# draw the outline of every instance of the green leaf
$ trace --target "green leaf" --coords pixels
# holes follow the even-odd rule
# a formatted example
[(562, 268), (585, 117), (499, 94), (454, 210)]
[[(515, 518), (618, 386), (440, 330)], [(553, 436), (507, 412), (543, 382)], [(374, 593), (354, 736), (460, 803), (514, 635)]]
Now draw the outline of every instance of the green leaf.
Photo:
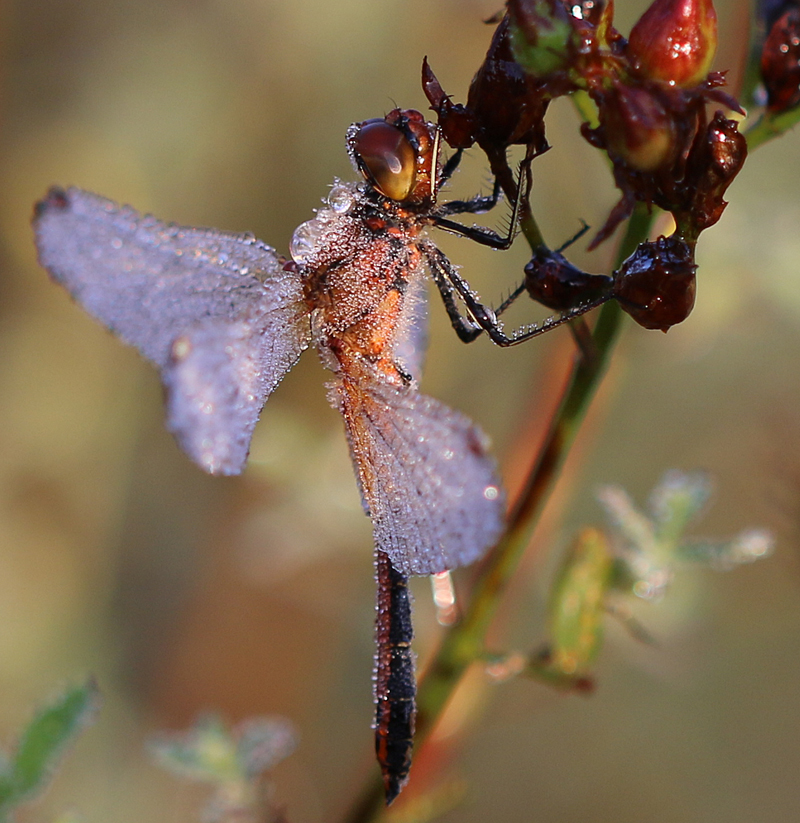
[(241, 768), (237, 754), (237, 745), (231, 733), (217, 715), (202, 715), (191, 728), (186, 731), (160, 734), (149, 741), (149, 749), (160, 764), (174, 773), (198, 782), (205, 782), (214, 784), (242, 780), (245, 776)]
[(3, 771), (0, 781), (0, 812), (7, 812), (10, 806), (15, 805), (41, 789), (56, 767), (59, 759), (67, 746), (82, 728), (92, 721), (99, 707), (99, 694), (95, 681), (90, 679), (85, 685), (68, 689), (53, 703), (36, 714), (22, 734), (11, 762)]
[(255, 717), (245, 720), (237, 726), (236, 733), (238, 737), (237, 754), (241, 769), (248, 777), (253, 778), (269, 770), (292, 753), (296, 746), (296, 735), (291, 724), (282, 717), (274, 716), (270, 717)]
[(605, 599), (611, 579), (613, 560), (606, 538), (598, 529), (586, 528), (579, 535), (566, 557), (552, 591), (550, 609), (551, 652), (548, 657), (548, 666), (568, 675), (584, 673), (597, 656), (602, 640)]
[(774, 537), (770, 532), (760, 529), (752, 529), (743, 532), (731, 539), (726, 541), (703, 540), (699, 539), (686, 541), (678, 546), (677, 554), (680, 559), (708, 565), (715, 569), (725, 571), (740, 565), (768, 557), (774, 550)]
[(664, 551), (671, 553), (688, 526), (706, 506), (712, 494), (712, 484), (708, 474), (701, 471), (687, 473), (675, 470), (666, 473), (651, 494), (649, 505), (654, 520), (657, 539)]
[(766, 111), (757, 122), (745, 132), (749, 151), (753, 151), (762, 144), (781, 135), (796, 125), (800, 120), (800, 106), (775, 114)]
[(624, 489), (614, 485), (601, 486), (597, 493), (597, 498), (606, 511), (607, 515), (613, 526), (628, 544), (630, 549), (635, 553), (642, 554), (652, 559), (657, 555), (657, 541), (652, 521), (637, 509)]

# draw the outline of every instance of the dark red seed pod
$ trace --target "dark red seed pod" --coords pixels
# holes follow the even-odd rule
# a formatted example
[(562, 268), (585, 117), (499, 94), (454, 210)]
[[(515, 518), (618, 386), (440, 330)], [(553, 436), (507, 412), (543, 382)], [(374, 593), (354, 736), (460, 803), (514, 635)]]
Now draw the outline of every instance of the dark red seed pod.
[(743, 166), (747, 155), (747, 145), (745, 137), (738, 130), (738, 124), (718, 111), (708, 126), (705, 139), (693, 152), (686, 184), (683, 188), (691, 197), (688, 207), (688, 215), (682, 214), (683, 208), (675, 209), (674, 213), (679, 226), (683, 226), (686, 232), (696, 237), (699, 233), (717, 222), (727, 204), (723, 195)]
[(800, 8), (796, 7), (787, 10), (774, 22), (762, 49), (761, 62), (761, 76), (767, 92), (767, 109), (774, 113), (785, 111), (800, 104)]
[(422, 73), (423, 90), (437, 115), (443, 138), (452, 148), (469, 148), (476, 142), (490, 155), (504, 154), (509, 145), (534, 145), (538, 154), (547, 148), (544, 132), (544, 115), (549, 101), (545, 94), (515, 60), (511, 49), (509, 29), (509, 18), (506, 14), (496, 29), (484, 61), (471, 81), (466, 104), (454, 103), (443, 90), (425, 58)]
[(552, 310), (562, 312), (566, 312), (582, 304), (596, 301), (611, 292), (613, 285), (613, 279), (606, 275), (591, 274), (578, 269), (559, 253), (545, 248), (539, 248), (525, 267), (525, 289), (533, 299)]
[(696, 267), (693, 250), (687, 243), (673, 235), (667, 238), (661, 237), (654, 241), (641, 244), (614, 275), (614, 294), (621, 306), (634, 320), (645, 328), (665, 331), (686, 319), (694, 307), (696, 286), (695, 277)]
[(478, 141), (481, 147), (500, 150), (510, 145), (525, 145), (533, 143), (539, 152), (546, 150), (547, 146), (544, 136), (544, 115), (549, 101), (546, 95), (516, 61), (513, 54), (510, 31), (510, 19), (507, 14), (497, 27), (483, 63), (471, 81), (466, 104), (467, 109), (473, 113), (479, 128)]

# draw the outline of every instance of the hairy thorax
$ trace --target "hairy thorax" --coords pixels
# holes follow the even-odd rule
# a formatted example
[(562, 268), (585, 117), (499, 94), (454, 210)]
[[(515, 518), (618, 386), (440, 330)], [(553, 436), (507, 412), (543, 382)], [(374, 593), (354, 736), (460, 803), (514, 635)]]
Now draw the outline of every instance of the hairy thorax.
[(415, 243), (422, 229), (414, 214), (382, 198), (368, 197), (360, 186), (336, 182), (328, 198), (328, 206), (319, 210), (315, 218), (301, 225), (295, 232), (291, 246), (292, 258), (302, 267), (307, 302), (311, 308), (315, 340), (325, 365), (338, 373), (345, 374), (367, 361), (394, 382), (409, 380), (404, 370), (396, 361), (395, 346), (406, 325), (406, 296), (410, 285), (422, 275), (422, 257)]

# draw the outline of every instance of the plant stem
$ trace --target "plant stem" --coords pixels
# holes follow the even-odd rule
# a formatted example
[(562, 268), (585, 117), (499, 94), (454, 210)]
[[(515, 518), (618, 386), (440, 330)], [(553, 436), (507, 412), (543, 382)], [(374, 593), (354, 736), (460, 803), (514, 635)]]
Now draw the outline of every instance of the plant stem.
[(769, 140), (781, 135), (795, 125), (800, 119), (800, 105), (789, 110), (778, 114), (767, 112), (750, 128), (746, 129), (745, 134), (750, 152)]

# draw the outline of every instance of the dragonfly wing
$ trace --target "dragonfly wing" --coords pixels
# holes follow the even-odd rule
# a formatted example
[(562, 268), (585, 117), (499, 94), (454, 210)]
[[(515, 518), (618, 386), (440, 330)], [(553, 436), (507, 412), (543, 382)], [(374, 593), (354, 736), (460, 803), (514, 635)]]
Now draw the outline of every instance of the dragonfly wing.
[[(231, 321), (216, 319), (198, 324), (174, 342), (172, 360), (161, 373), (167, 392), (167, 425), (185, 452), (202, 468), (212, 474), (238, 474), (244, 469), (254, 428), (266, 399), (284, 374), (296, 360), (302, 348), (296, 344), (294, 349), (286, 345), (285, 329), (281, 329), (274, 311), (253, 321)], [(283, 333), (277, 357), (273, 343)]]
[(422, 370), (428, 343), (428, 308), (426, 280), (422, 276), (410, 277), (403, 297), (402, 308), (395, 333), (392, 355), (396, 363), (417, 382), (421, 379)]
[(303, 301), (302, 284), (296, 272), (285, 270), (277, 252), (251, 236), (170, 225), (86, 191), (73, 188), (66, 191), (54, 189), (36, 206), (34, 225), (40, 262), (57, 282), (61, 283), (86, 310), (126, 342), (133, 345), (159, 368), (168, 391), (169, 422), (184, 450), (207, 471), (234, 474), (242, 471), (252, 431), (267, 397), (308, 344), (310, 337), (308, 312)]
[(468, 418), (409, 387), (397, 386), (375, 375), (357, 380), (345, 378), (332, 386), (331, 399), (343, 415), (365, 509), (372, 519), (376, 548), (387, 553), (396, 569), (403, 574), (428, 575), (475, 561), (500, 537), (504, 523), (504, 497), (494, 463), (487, 453), (485, 436)]

